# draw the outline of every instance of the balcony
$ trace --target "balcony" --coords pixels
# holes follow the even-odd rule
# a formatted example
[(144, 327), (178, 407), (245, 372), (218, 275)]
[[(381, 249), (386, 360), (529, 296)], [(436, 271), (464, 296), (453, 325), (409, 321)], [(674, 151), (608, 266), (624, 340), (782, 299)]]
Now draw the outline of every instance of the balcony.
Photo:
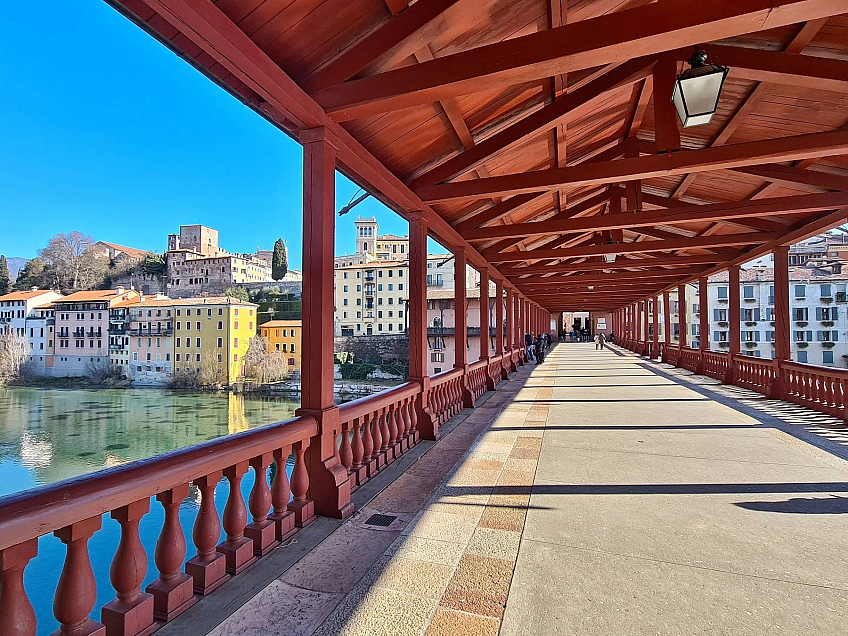
[(121, 351), (126, 350), (126, 346), (122, 344), (114, 344), (110, 343), (108, 347), (109, 351)]
[(128, 331), (126, 324), (122, 324), (118, 325), (114, 325), (109, 327), (106, 333), (113, 334), (126, 334)]
[(143, 328), (137, 327), (128, 329), (126, 333), (132, 336), (169, 336), (173, 334), (173, 327), (151, 328)]

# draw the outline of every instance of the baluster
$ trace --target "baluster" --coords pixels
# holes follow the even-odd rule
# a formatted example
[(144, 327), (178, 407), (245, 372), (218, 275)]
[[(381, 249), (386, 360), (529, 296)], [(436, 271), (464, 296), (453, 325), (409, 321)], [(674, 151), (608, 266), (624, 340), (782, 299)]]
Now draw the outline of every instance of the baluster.
[(374, 451), (374, 441), (372, 433), (372, 425), (373, 417), (370, 412), (364, 416), (362, 429), (363, 433), (362, 437), (363, 447), (363, 467), (367, 469), (367, 477), (370, 478), (376, 473), (377, 469)]
[(434, 417), (438, 423), (441, 423), (441, 414), (440, 391), (440, 385), (435, 386), (431, 386), (429, 395), (428, 396), (428, 402)]
[(423, 404), (423, 392), (420, 394), (415, 396), (411, 399), (410, 406), (411, 431), (412, 439), (411, 444), (415, 444), (419, 441), (418, 420), (418, 400), (421, 399)]
[(412, 445), (410, 437), (412, 432), (412, 428), (411, 411), (413, 398), (410, 398), (404, 401), (401, 412), (403, 424), (403, 436), (405, 449), (408, 449)]
[(225, 555), (227, 572), (232, 575), (238, 574), (255, 561), (253, 553), (253, 542), (243, 534), (247, 523), (247, 512), (241, 490), (241, 479), (248, 469), (248, 461), (243, 461), (225, 469), (223, 473), (229, 484), (229, 491), (223, 514), (223, 527), (227, 538), (217, 546), (216, 550)]
[(89, 615), (96, 601), (96, 584), (89, 556), (87, 544), (90, 537), (101, 528), (101, 516), (96, 516), (59, 529), (53, 533), (67, 546), (66, 557), (54, 597), (53, 612), (61, 627), (52, 636), (105, 636), (106, 628), (100, 623), (89, 619)]
[(291, 490), (287, 470), (287, 461), (292, 449), (290, 444), (280, 449), (274, 451), (275, 467), (274, 477), (271, 489), (271, 495), (273, 510), (269, 518), (275, 523), (275, 536), (278, 541), (283, 541), (296, 532), (294, 513), (287, 508), (291, 499)]
[(36, 636), (36, 618), (33, 606), (29, 600), (24, 587), (23, 579), (24, 571), (30, 560), (37, 555), (38, 545), (38, 539), (34, 538), (19, 544), (0, 550), (0, 634), (7, 636)]
[(381, 451), (383, 442), (382, 429), (381, 423), (383, 418), (383, 414), (382, 411), (376, 411), (374, 415), (372, 430), (372, 438), (373, 444), (372, 457), (375, 462), (375, 469), (379, 470), (386, 464)]
[(154, 603), (152, 595), (140, 592), (140, 586), (144, 579), (147, 568), (147, 556), (139, 538), (139, 524), (141, 517), (149, 511), (150, 505), (149, 497), (112, 511), (111, 517), (121, 524), (121, 538), (110, 568), (110, 580), (117, 593), (117, 598), (104, 606), (101, 611), (101, 620), (109, 634), (118, 634), (122, 636), (132, 636), (149, 633), (149, 628), (154, 625)]
[(352, 451), (352, 461), (350, 471), (355, 477), (351, 487), (357, 487), (362, 484), (367, 477), (367, 470), (363, 463), (363, 460), (365, 456), (363, 439), (361, 434), (362, 422), (362, 418), (356, 418), (353, 423), (353, 435), (351, 443)]
[(295, 526), (303, 527), (315, 520), (314, 509), (314, 502), (306, 498), (309, 487), (309, 477), (304, 456), (309, 444), (307, 439), (294, 444), (295, 464), (291, 479), (291, 488), (293, 499), (287, 508), (295, 513)]
[(263, 556), (278, 545), (274, 520), (268, 518), (272, 500), (271, 492), (268, 480), (268, 466), (273, 462), (273, 452), (268, 452), (251, 459), (250, 464), (254, 471), (254, 483), (249, 498), (248, 504), (253, 521), (244, 530), (245, 536), (253, 542), (253, 552), (255, 556)]
[[(390, 447), (390, 437), (389, 420), (391, 417), (390, 410), (387, 408), (382, 410), (382, 415), (380, 419), (380, 432), (382, 443), (380, 448), (381, 454), (387, 454)], [(387, 463), (389, 459), (387, 456)]]
[(193, 592), (193, 579), (180, 571), (186, 552), (186, 544), (179, 518), (179, 509), (182, 502), (188, 495), (190, 485), (184, 484), (175, 488), (158, 494), (156, 498), (163, 506), (165, 516), (163, 526), (155, 547), (154, 558), (160, 577), (148, 585), (145, 591), (153, 596), (153, 613), (156, 620), (163, 623), (171, 620), (196, 602), (197, 598)]
[(202, 596), (207, 595), (222, 585), (229, 577), (226, 572), (226, 561), (225, 556), (216, 552), (216, 545), (220, 536), (220, 523), (214, 500), (214, 491), (222, 475), (221, 471), (216, 471), (193, 481), (200, 492), (201, 498), (200, 507), (195, 522), (192, 535), (198, 553), (186, 563), (186, 573), (193, 577), (194, 585), (194, 592)]
[(392, 459), (396, 458), (401, 454), (397, 444), (399, 431), (397, 406), (396, 404), (389, 407), (387, 413), (387, 422), (388, 442), (387, 449), (389, 458)]
[(353, 453), (350, 441), (350, 422), (343, 422), (342, 425), (341, 442), (339, 450), (339, 462), (350, 472), (353, 461)]

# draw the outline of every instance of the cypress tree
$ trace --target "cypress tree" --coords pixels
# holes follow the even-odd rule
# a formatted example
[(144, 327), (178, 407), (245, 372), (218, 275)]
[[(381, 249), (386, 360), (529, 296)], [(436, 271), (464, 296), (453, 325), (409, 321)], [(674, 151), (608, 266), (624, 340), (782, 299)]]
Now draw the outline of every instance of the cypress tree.
[(285, 244), (282, 239), (279, 239), (275, 242), (272, 259), (272, 278), (278, 281), (283, 279), (287, 272), (287, 256)]
[(0, 294), (6, 294), (10, 292), (12, 284), (7, 262), (5, 255), (0, 255)]

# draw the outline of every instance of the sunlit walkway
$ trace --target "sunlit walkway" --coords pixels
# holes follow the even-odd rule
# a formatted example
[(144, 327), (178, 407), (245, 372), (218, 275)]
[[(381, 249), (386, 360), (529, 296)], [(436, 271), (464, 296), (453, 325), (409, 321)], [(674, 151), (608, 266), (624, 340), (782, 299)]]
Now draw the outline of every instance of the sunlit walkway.
[[(523, 370), (357, 514), (213, 630), (213, 634), (504, 635), (571, 634), (843, 634), (848, 613), (848, 461), (786, 433), (731, 396), (711, 395), (712, 387), (693, 386), (635, 356), (570, 344), (557, 346), (543, 366)], [(387, 528), (366, 524), (375, 511), (397, 517)]]

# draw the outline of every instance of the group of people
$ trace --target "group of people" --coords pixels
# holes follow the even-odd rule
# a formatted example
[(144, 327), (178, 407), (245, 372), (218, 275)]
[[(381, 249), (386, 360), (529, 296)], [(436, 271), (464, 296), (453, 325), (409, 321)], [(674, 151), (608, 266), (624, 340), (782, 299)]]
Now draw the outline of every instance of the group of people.
[(525, 334), (525, 346), (527, 358), (533, 360), (538, 364), (544, 362), (545, 351), (551, 347), (551, 341), (550, 334), (546, 333), (535, 334), (532, 332)]

